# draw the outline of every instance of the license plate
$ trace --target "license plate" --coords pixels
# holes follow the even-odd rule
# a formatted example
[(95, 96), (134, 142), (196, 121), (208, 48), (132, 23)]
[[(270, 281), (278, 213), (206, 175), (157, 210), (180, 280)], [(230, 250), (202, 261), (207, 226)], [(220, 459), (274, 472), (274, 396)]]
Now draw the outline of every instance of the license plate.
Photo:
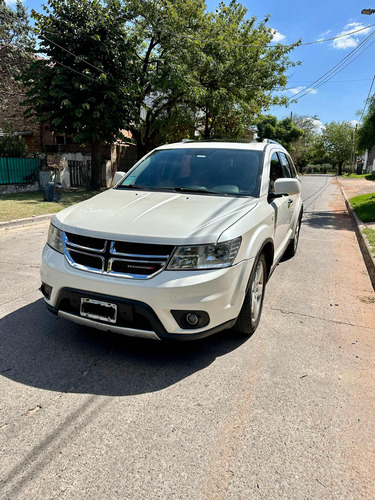
[(80, 315), (88, 318), (108, 322), (112, 323), (116, 323), (117, 319), (117, 305), (115, 304), (88, 298), (81, 298), (80, 311)]

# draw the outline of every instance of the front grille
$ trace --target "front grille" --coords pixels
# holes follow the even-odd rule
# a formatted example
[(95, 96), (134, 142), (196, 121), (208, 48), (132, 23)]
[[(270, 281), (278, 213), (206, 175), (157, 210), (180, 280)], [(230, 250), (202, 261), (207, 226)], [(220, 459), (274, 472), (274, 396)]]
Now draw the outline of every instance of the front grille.
[(107, 240), (79, 235), (71, 233), (63, 233), (63, 240), (65, 256), (72, 267), (91, 272), (104, 274), (113, 276), (137, 279), (147, 279), (152, 277), (165, 268), (175, 247), (168, 245), (144, 244), (139, 243)]

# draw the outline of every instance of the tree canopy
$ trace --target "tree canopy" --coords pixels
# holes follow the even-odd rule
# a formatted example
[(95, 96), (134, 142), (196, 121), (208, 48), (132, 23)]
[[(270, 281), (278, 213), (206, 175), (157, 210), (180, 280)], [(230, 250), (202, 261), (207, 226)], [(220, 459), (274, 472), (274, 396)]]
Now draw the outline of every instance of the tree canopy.
[(258, 136), (260, 140), (266, 138), (277, 141), (287, 149), (291, 149), (292, 143), (302, 137), (304, 133), (304, 130), (297, 127), (289, 117), (279, 120), (275, 116), (269, 115), (265, 115), (257, 124)]
[(375, 144), (375, 96), (372, 96), (369, 104), (368, 111), (364, 118), (363, 123), (358, 129), (357, 144), (360, 151), (370, 150)]
[(31, 60), (32, 50), (35, 45), (35, 39), (29, 25), (29, 18), (26, 10), (21, 1), (17, 0), (14, 10), (5, 4), (5, 0), (0, 0), (0, 56), (1, 66), (0, 71), (1, 75), (0, 80), (0, 108), (5, 108), (7, 104), (9, 95), (14, 89), (15, 79), (21, 71), (20, 66), (23, 66)]
[(343, 121), (344, 122), (337, 122), (333, 121), (325, 125), (325, 126), (322, 136), (322, 141), (329, 158), (333, 163), (338, 165), (339, 175), (342, 175), (342, 167), (345, 161), (350, 163), (353, 149), (353, 135), (354, 131), (351, 123)]
[(124, 127), (125, 115), (129, 121), (133, 117), (131, 104), (134, 98), (127, 62), (131, 59), (134, 50), (126, 34), (125, 21), (118, 9), (118, 1), (108, 1), (105, 6), (100, 0), (48, 0), (49, 8), (44, 7), (46, 14), (33, 13), (40, 40), (40, 49), (47, 59), (36, 59), (24, 74), (22, 79), (28, 89), (25, 103), (28, 107), (27, 115), (47, 124), (54, 132), (72, 134), (77, 143), (92, 144), (92, 187), (96, 188), (102, 185), (102, 175), (100, 157), (100, 141), (113, 141)]
[(275, 32), (267, 26), (268, 17), (257, 24), (256, 18), (246, 19), (246, 8), (234, 0), (227, 5), (221, 2), (214, 13), (207, 12), (205, 0), (49, 0), (44, 14), (33, 13), (40, 41), (40, 49), (47, 59), (35, 61), (22, 78), (29, 90), (27, 96), (28, 115), (47, 124), (53, 131), (72, 135), (77, 142), (93, 144), (94, 177), (92, 186), (97, 187), (101, 182), (98, 149), (99, 141), (111, 141), (121, 129), (130, 130), (135, 138), (139, 157), (159, 144), (188, 136), (241, 138), (262, 111), (275, 104), (287, 103), (287, 98), (274, 95), (273, 91), (286, 85), (285, 71), (294, 64), (289, 58), (289, 54), (296, 45), (285, 46), (271, 43)]

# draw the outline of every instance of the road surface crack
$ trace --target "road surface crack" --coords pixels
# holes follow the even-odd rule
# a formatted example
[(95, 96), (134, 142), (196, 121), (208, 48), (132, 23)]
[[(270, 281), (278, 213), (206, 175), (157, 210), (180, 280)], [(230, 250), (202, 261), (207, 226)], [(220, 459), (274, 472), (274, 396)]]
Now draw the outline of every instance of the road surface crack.
[(276, 311), (280, 312), (285, 315), (289, 315), (289, 314), (297, 316), (320, 320), (325, 322), (355, 327), (358, 327), (370, 330), (374, 330), (374, 328), (357, 324), (355, 324), (348, 322), (330, 319), (325, 318), (318, 316), (317, 316), (301, 313), (290, 311), (286, 311), (280, 308), (275, 308), (271, 306), (269, 308), (274, 311)]

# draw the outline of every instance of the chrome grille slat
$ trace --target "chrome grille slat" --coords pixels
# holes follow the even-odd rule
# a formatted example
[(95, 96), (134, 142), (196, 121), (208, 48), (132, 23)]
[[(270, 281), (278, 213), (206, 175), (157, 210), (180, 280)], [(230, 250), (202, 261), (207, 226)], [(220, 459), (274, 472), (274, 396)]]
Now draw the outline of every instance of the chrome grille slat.
[[(174, 250), (174, 246), (151, 244), (145, 244), (129, 242), (120, 242), (94, 238), (63, 232), (63, 240), (64, 254), (70, 265), (80, 270), (112, 276), (119, 277), (137, 279), (149, 279), (165, 269), (170, 257)], [(116, 252), (116, 244), (122, 250)], [(86, 245), (92, 243), (92, 247)], [(128, 246), (129, 252), (126, 251)]]

